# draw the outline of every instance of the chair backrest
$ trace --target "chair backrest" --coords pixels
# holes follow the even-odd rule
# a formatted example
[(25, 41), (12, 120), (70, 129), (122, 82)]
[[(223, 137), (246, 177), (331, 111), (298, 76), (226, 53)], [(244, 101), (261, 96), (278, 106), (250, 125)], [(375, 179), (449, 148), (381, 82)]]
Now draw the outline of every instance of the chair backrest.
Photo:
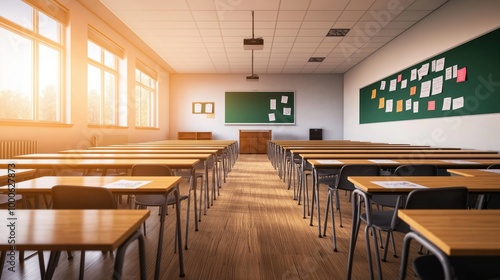
[(102, 187), (79, 186), (69, 185), (57, 185), (52, 188), (52, 208), (55, 209), (116, 209), (117, 207), (114, 196), (110, 190)]
[(337, 176), (335, 188), (351, 191), (355, 189), (354, 185), (348, 180), (348, 176), (380, 176), (381, 170), (378, 165), (364, 164), (353, 164), (349, 165), (344, 165), (340, 170)]
[[(432, 188), (416, 189), (410, 192), (406, 200), (405, 209), (468, 209), (468, 189), (463, 186), (457, 186), (455, 187)], [(396, 229), (401, 232), (408, 232), (410, 229), (408, 225), (398, 219)]]
[(438, 168), (434, 165), (426, 164), (409, 164), (407, 165), (402, 165), (397, 167), (394, 172), (394, 175), (399, 176), (436, 176), (438, 172)]
[(137, 164), (132, 166), (131, 173), (132, 176), (170, 176), (173, 174), (172, 173), (169, 167), (164, 165), (144, 164)]

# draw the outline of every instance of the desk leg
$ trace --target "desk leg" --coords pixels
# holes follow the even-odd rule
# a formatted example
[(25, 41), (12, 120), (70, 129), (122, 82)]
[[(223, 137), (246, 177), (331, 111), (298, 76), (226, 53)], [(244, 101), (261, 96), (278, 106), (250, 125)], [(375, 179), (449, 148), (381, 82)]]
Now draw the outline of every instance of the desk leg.
[(137, 240), (139, 243), (139, 254), (140, 274), (141, 280), (147, 280), (146, 268), (145, 243), (144, 238), (140, 230), (137, 230), (122, 244), (120, 246), (117, 250), (115, 260), (114, 271), (113, 276), (113, 280), (118, 280), (122, 278), (123, 263), (126, 251), (128, 247), (133, 241)]
[(61, 252), (59, 251), (51, 251), (51, 252), (47, 266), (47, 270), (45, 274), (44, 280), (48, 280), (52, 279), (56, 267), (59, 262)]
[[(194, 205), (195, 231), (198, 231), (198, 222), (199, 220), (197, 208), (197, 190), (196, 192), (197, 187), (196, 170), (197, 169), (193, 168), (191, 170), (191, 174), (192, 184), (194, 195)], [(200, 199), (201, 200), (202, 200), (201, 196)]]
[(351, 238), (349, 248), (348, 258), (347, 275), (346, 279), (349, 280), (351, 279), (352, 268), (353, 262), (354, 252), (356, 244), (356, 241), (359, 230), (359, 219), (360, 207), (359, 197), (357, 194), (357, 190), (356, 190), (352, 192), (351, 204), (352, 202), (352, 217)]
[[(181, 221), (180, 212), (180, 200), (179, 187), (177, 186), (178, 187), (174, 190), (174, 194), (176, 201), (176, 221), (177, 239), (179, 250), (179, 257), (180, 277), (184, 277), (185, 276), (184, 269), (183, 257), (182, 242)], [(186, 232), (186, 239), (187, 237), (187, 230)], [(187, 242), (186, 244), (186, 250), (187, 248)]]

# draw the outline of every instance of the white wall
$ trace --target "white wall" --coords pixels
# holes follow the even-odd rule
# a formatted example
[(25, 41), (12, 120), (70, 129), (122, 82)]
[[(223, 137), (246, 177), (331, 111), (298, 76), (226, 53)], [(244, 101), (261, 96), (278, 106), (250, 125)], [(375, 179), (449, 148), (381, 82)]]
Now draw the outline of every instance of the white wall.
[[(343, 120), (342, 105), (342, 75), (324, 74), (259, 74), (260, 81), (247, 81), (244, 74), (170, 74), (170, 139), (176, 139), (178, 131), (213, 131), (213, 139), (233, 139), (238, 140), (238, 129), (273, 129), (273, 139), (309, 139), (309, 128), (323, 128), (323, 139), (342, 139)], [(227, 127), (224, 123), (224, 104), (226, 91), (295, 91), (296, 125), (248, 126), (231, 125)], [(192, 114), (191, 110), (192, 102), (215, 102), (215, 118), (208, 118), (204, 115)]]
[[(367, 85), (415, 64), (466, 42), (495, 29), (500, 26), (500, 1), (486, 0), (451, 0), (428, 16), (348, 72), (344, 76), (344, 139), (377, 141), (382, 142), (420, 144), (439, 146), (500, 150), (500, 114), (490, 114), (406, 121), (388, 122), (372, 124), (359, 124), (359, 89)], [(500, 77), (493, 77), (493, 81), (500, 81)], [(500, 88), (496, 88), (496, 93), (500, 92)]]
[[(70, 125), (50, 125), (11, 123), (0, 123), (0, 140), (38, 140), (38, 152), (54, 152), (65, 149), (86, 148), (91, 144), (92, 137), (97, 136), (100, 141), (108, 139), (126, 139), (130, 142), (137, 142), (167, 139), (169, 127), (169, 113), (168, 106), (163, 106), (159, 113), (160, 129), (135, 129), (135, 62), (137, 57), (159, 73), (159, 103), (168, 105), (169, 91), (168, 73), (156, 62), (156, 57), (146, 49), (138, 49), (141, 43), (125, 37), (128, 32), (123, 24), (116, 24), (116, 19), (103, 5), (96, 1), (92, 2), (92, 7), (100, 12), (96, 13), (87, 9), (80, 2), (72, 0), (64, 2), (65, 7), (69, 9), (70, 21), (67, 42), (68, 49), (67, 56), (67, 93), (70, 100), (69, 107), (70, 113)], [(127, 117), (128, 127), (118, 128), (88, 127), (87, 122), (87, 39), (88, 25), (92, 25), (125, 49), (125, 68), (122, 72), (126, 73), (128, 79), (121, 81), (120, 90), (127, 93), (128, 99), (125, 103), (128, 111)], [(109, 26), (110, 22), (115, 24)], [(105, 18), (104, 22), (100, 17)]]

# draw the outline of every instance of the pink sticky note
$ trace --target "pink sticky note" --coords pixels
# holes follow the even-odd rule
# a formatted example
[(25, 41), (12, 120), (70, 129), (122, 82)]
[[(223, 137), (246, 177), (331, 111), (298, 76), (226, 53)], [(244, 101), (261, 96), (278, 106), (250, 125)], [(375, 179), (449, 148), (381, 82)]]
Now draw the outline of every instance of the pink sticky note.
[(434, 111), (435, 109), (435, 100), (431, 100), (433, 101), (428, 101), (428, 111)]
[(464, 67), (459, 69), (458, 68), (457, 75), (457, 82), (464, 82), (466, 79), (466, 67)]
[(402, 74), (399, 74), (397, 80), (397, 82), (401, 82), (402, 80)]

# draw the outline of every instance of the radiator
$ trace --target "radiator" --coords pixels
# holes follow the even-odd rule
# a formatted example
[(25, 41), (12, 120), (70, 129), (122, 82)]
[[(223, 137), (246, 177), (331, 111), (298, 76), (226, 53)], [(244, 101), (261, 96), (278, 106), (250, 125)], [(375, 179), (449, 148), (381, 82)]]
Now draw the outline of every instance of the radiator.
[(9, 159), (13, 158), (18, 155), (37, 153), (38, 149), (37, 140), (14, 140), (12, 141), (0, 141), (0, 159)]

